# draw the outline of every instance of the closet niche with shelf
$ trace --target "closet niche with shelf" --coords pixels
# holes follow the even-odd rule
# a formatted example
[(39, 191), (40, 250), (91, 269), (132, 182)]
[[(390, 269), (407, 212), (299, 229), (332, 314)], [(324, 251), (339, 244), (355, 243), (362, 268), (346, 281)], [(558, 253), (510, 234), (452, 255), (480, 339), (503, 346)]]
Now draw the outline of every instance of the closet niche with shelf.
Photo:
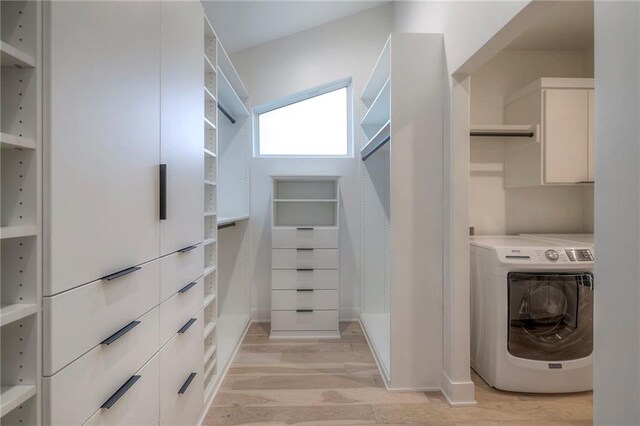
[(42, 279), (41, 262), (42, 233), (41, 218), (42, 141), (40, 128), (41, 122), (41, 34), (42, 6), (40, 2), (26, 1), (1, 1), (0, 6), (0, 115), (0, 194), (0, 288), (0, 425), (27, 424), (40, 424), (41, 388), (40, 384)]

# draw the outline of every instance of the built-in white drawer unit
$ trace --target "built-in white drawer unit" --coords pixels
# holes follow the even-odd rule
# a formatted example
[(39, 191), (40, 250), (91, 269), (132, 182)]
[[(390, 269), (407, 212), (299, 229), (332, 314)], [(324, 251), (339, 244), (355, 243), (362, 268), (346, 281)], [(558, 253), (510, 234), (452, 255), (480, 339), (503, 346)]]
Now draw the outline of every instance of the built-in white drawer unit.
[(45, 376), (50, 376), (106, 339), (152, 308), (159, 304), (160, 265), (158, 261), (153, 261), (124, 271), (124, 275), (107, 277), (58, 295), (43, 298), (44, 327), (43, 352), (43, 367)]
[(160, 412), (162, 413), (166, 410), (177, 395), (182, 385), (189, 375), (192, 372), (203, 363), (204, 353), (204, 343), (203, 339), (204, 329), (204, 316), (202, 308), (194, 317), (185, 322), (183, 326), (160, 351)]
[(189, 284), (197, 279), (202, 275), (204, 262), (204, 249), (202, 244), (198, 244), (183, 249), (175, 253), (166, 256), (160, 259), (161, 271), (161, 288), (160, 293), (161, 301), (165, 300)]
[(303, 289), (295, 290), (272, 290), (272, 301), (271, 310), (287, 310), (310, 309), (321, 310), (335, 310), (339, 303), (339, 299), (338, 290), (325, 290)]
[(297, 248), (299, 249), (272, 249), (272, 269), (305, 269), (309, 268), (316, 269), (337, 269), (339, 265), (338, 249)]
[(189, 284), (165, 301), (160, 304), (160, 344), (163, 345), (171, 339), (178, 331), (190, 318), (195, 317), (198, 312), (203, 306), (203, 278), (201, 278)]
[[(159, 308), (156, 307), (133, 322), (54, 375), (43, 379), (43, 400), (48, 403), (43, 404), (44, 424), (61, 425), (78, 425), (84, 422), (118, 391), (159, 349)], [(159, 398), (156, 390), (155, 399)], [(152, 388), (157, 389), (157, 384)]]
[(294, 311), (272, 311), (271, 316), (271, 331), (333, 331), (339, 329), (339, 315), (337, 310), (311, 310), (306, 312)]
[(339, 270), (335, 269), (306, 269), (300, 270), (294, 269), (290, 270), (278, 269), (272, 270), (272, 290), (301, 289), (339, 289)]
[(316, 248), (333, 248), (337, 249), (339, 246), (339, 237), (338, 228), (302, 227), (296, 228), (274, 228), (272, 234), (272, 248), (303, 248), (307, 247)]
[(89, 420), (84, 424), (88, 426), (98, 426), (135, 425), (144, 426), (157, 424), (159, 409), (158, 393), (159, 375), (159, 365), (158, 354), (151, 359), (138, 371), (124, 382), (105, 403), (103, 407), (93, 414)]
[(192, 426), (196, 423), (201, 413), (204, 389), (204, 373), (202, 363), (201, 363), (189, 373), (176, 393), (176, 397), (165, 412), (162, 415), (160, 419), (160, 425), (165, 426)]

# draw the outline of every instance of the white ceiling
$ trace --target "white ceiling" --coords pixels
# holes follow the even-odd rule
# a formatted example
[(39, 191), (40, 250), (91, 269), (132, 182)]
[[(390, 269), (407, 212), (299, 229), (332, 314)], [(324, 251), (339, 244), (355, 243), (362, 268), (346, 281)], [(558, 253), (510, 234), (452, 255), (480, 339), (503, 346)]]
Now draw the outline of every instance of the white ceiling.
[(240, 0), (230, 1), (218, 1), (203, 1), (205, 12), (214, 27), (219, 38), (228, 53), (233, 53), (302, 31), (381, 5), (387, 2), (382, 0), (366, 1), (321, 1), (309, 0), (287, 1), (244, 1)]
[(594, 14), (592, 1), (562, 1), (548, 12), (539, 22), (528, 29), (513, 42), (509, 45), (509, 49), (532, 49), (555, 50), (580, 50), (593, 47), (594, 38)]

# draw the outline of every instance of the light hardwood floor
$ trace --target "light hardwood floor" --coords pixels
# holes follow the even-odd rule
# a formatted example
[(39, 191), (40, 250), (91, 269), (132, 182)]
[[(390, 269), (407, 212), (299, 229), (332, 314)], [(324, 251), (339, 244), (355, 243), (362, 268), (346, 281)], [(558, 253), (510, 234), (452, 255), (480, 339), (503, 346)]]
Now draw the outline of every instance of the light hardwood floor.
[(450, 408), (440, 393), (387, 393), (360, 326), (356, 323), (341, 323), (342, 339), (328, 340), (269, 340), (268, 324), (252, 324), (203, 424), (208, 425), (241, 425), (245, 424), (276, 425), (300, 424), (313, 425), (417, 424), (422, 425), (592, 425), (592, 394), (540, 395), (502, 392), (491, 389), (472, 371), (472, 377), (476, 385), (477, 407)]

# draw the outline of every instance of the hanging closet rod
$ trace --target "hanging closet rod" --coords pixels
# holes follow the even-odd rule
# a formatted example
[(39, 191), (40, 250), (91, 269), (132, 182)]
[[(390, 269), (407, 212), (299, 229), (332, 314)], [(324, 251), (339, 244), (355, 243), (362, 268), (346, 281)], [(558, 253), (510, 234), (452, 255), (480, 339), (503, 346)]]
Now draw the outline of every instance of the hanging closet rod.
[(526, 137), (530, 138), (534, 136), (534, 132), (529, 131), (513, 132), (494, 132), (472, 131), (469, 136), (476, 137)]
[(235, 227), (236, 226), (236, 222), (231, 222), (226, 224), (218, 225), (217, 228), (219, 230), (231, 227)]
[(218, 102), (217, 106), (220, 111), (227, 117), (232, 124), (235, 124), (236, 122), (236, 121), (224, 107), (219, 103)]
[(391, 140), (391, 136), (388, 136), (382, 140), (374, 146), (367, 152), (361, 152), (362, 157), (362, 161), (365, 161), (379, 149)]

